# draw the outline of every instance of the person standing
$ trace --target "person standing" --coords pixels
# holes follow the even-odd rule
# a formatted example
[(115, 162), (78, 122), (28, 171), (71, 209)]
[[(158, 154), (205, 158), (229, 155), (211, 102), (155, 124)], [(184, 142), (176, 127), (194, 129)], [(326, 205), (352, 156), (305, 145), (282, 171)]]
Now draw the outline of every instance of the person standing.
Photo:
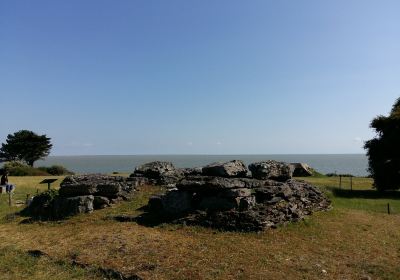
[(8, 171), (5, 171), (1, 178), (0, 183), (0, 185), (4, 185), (6, 186), (6, 190), (7, 194), (8, 192), (12, 192), (15, 188), (15, 186), (11, 184), (9, 184), (8, 179)]

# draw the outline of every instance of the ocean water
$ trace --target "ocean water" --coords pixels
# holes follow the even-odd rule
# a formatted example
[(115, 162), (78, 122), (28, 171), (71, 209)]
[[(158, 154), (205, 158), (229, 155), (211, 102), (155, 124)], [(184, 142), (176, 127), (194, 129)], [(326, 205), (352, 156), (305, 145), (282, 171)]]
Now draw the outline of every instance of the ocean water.
[(36, 162), (35, 166), (63, 165), (70, 170), (77, 173), (110, 173), (115, 171), (120, 172), (132, 172), (136, 166), (152, 161), (170, 161), (177, 167), (192, 167), (203, 166), (210, 163), (218, 161), (229, 161), (235, 159), (243, 160), (247, 164), (254, 162), (265, 160), (274, 160), (286, 162), (301, 162), (306, 163), (321, 173), (341, 173), (352, 174), (358, 176), (364, 176), (368, 175), (367, 168), (367, 157), (363, 154), (338, 154), (302, 155), (297, 155), (107, 155), (85, 156), (51, 156), (45, 159)]

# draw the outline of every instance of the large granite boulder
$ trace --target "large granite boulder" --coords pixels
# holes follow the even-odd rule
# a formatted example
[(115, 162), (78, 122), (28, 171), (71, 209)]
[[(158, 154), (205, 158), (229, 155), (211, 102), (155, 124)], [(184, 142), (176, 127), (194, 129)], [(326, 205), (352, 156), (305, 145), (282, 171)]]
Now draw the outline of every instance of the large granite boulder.
[(249, 165), (249, 170), (251, 171), (253, 178), (262, 180), (266, 179), (270, 179), (283, 182), (292, 178), (292, 172), (290, 167), (288, 164), (271, 160), (267, 160), (269, 161), (264, 161), (253, 163)]
[(235, 160), (223, 163), (218, 162), (207, 165), (202, 168), (202, 174), (206, 176), (210, 176), (231, 177), (246, 177), (248, 170), (246, 166), (242, 161), (238, 160)]
[(155, 162), (150, 162), (139, 166), (135, 168), (134, 172), (130, 176), (131, 178), (140, 177), (144, 177), (153, 180), (156, 184), (165, 185), (174, 184), (178, 181), (183, 178), (184, 174), (180, 169), (175, 168), (171, 162), (153, 161)]

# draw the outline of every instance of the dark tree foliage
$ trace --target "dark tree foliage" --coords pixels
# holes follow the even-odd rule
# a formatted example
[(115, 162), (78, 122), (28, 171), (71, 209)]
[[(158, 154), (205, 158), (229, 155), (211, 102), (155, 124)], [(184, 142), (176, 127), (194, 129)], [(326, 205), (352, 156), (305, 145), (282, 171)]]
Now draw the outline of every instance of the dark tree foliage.
[(25, 130), (21, 130), (13, 134), (10, 134), (7, 136), (6, 143), (2, 143), (2, 147), (0, 149), (0, 159), (7, 161), (22, 161), (31, 166), (33, 166), (34, 162), (45, 157), (49, 155), (52, 145), (49, 140), (52, 140), (45, 135), (38, 135), (31, 131)]
[(366, 149), (369, 160), (369, 170), (374, 180), (374, 186), (379, 190), (394, 190), (400, 188), (400, 97), (395, 103), (389, 116), (378, 116), (374, 119), (372, 121), (370, 126), (376, 131), (377, 135), (376, 137), (366, 142), (364, 148)]

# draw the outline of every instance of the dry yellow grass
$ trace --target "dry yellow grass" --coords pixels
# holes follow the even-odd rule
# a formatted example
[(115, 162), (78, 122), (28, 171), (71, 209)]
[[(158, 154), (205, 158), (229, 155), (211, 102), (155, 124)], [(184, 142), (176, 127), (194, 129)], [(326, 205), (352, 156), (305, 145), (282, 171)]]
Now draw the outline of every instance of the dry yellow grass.
[(89, 215), (81, 215), (60, 223), (51, 222), (28, 224), (19, 224), (20, 219), (0, 224), (0, 240), (4, 240), (1, 246), (12, 245), (19, 250), (39, 249), (49, 254), (52, 258), (60, 260), (69, 260), (73, 258), (80, 262), (102, 267), (112, 268), (127, 274), (136, 274), (146, 279), (358, 279), (367, 275), (375, 279), (400, 279), (400, 215), (391, 215), (341, 208), (328, 212), (317, 213), (304, 222), (260, 233), (221, 232), (206, 228), (164, 225), (151, 228), (132, 223), (120, 223), (106, 218), (111, 214), (123, 212), (134, 214), (140, 213), (134, 210), (145, 203), (148, 196), (158, 188), (145, 187), (135, 201), (123, 203), (117, 207), (101, 210)]

